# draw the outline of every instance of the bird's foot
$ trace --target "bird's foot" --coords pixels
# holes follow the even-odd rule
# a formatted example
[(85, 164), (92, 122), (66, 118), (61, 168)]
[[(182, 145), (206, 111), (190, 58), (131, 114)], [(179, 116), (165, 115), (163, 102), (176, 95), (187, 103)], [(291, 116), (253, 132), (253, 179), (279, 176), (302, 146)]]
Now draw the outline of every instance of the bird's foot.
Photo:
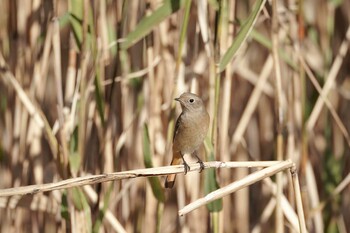
[(199, 173), (200, 173), (204, 170), (205, 166), (202, 160), (198, 159), (198, 161), (197, 161), (200, 165), (200, 169)]
[(186, 175), (189, 170), (190, 172), (190, 166), (184, 161), (183, 160), (184, 170), (184, 174)]

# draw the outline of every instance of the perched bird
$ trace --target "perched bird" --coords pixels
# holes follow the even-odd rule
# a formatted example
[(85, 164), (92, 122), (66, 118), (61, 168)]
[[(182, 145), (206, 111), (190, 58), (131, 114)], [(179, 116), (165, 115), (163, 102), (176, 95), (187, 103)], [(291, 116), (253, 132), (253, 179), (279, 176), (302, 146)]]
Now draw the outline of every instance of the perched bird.
[[(175, 98), (175, 100), (180, 102), (182, 111), (178, 118), (176, 122), (174, 133), (172, 151), (173, 155), (171, 165), (178, 165), (183, 162), (185, 171), (185, 175), (189, 169), (190, 170), (189, 166), (186, 162), (184, 158), (184, 154), (191, 154), (197, 157), (199, 164), (200, 162), (201, 172), (204, 168), (204, 165), (201, 159), (198, 157), (197, 152), (198, 149), (203, 142), (208, 132), (210, 118), (201, 98), (195, 94), (189, 93), (183, 93), (179, 98)], [(172, 188), (174, 185), (176, 177), (176, 174), (171, 174), (166, 177), (165, 186), (167, 188)]]

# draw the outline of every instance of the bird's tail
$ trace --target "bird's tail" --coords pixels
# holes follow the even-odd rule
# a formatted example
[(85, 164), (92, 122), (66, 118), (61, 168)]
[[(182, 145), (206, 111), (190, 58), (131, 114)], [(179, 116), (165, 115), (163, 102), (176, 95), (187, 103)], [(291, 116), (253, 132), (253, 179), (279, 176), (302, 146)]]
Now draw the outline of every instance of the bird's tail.
[[(171, 174), (167, 176), (165, 182), (165, 188), (172, 188), (174, 185), (176, 177), (176, 174)], [(174, 152), (173, 150), (173, 158), (171, 162), (171, 165), (180, 165), (182, 161), (182, 158), (180, 152)]]

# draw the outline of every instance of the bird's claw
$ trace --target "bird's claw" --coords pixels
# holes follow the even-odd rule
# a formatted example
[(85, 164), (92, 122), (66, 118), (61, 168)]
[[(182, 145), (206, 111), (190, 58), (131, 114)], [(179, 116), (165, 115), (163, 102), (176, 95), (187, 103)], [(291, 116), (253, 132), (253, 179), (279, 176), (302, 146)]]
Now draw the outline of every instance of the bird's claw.
[(184, 164), (184, 174), (186, 175), (189, 170), (190, 172), (190, 167), (184, 160), (183, 166)]
[(200, 169), (199, 173), (200, 173), (204, 170), (205, 166), (203, 162), (203, 160), (202, 162), (199, 158), (198, 162), (200, 165)]

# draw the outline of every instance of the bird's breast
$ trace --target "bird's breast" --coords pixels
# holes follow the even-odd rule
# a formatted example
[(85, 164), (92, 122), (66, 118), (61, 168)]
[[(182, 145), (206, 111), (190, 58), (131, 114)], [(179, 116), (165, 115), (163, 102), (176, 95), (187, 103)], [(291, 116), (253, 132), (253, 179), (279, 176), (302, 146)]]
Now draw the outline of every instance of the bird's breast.
[(207, 112), (200, 112), (199, 113), (195, 112), (185, 113), (181, 115), (179, 127), (176, 134), (174, 138), (174, 142), (173, 146), (176, 151), (181, 151), (182, 154), (189, 153), (193, 153), (201, 145), (207, 134), (209, 126), (209, 116)]

